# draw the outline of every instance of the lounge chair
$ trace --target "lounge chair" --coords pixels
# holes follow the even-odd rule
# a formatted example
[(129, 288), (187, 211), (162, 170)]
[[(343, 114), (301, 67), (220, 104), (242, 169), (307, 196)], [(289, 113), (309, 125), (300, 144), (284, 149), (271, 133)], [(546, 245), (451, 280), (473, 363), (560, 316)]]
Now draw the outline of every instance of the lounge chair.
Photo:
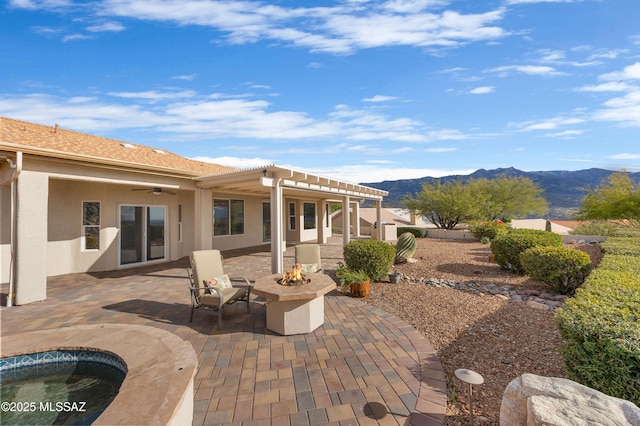
[(314, 273), (323, 273), (321, 261), (320, 248), (320, 244), (300, 244), (295, 246), (295, 264), (301, 264), (303, 268), (303, 272)]
[(220, 250), (200, 250), (192, 252), (190, 259), (191, 266), (187, 268), (188, 273), (191, 283), (190, 289), (192, 306), (190, 319), (192, 323), (194, 310), (201, 307), (209, 308), (218, 313), (218, 326), (222, 331), (222, 315), (227, 306), (238, 301), (246, 301), (247, 312), (250, 312), (250, 296), (252, 285), (248, 279), (240, 277), (229, 277), (224, 274)]

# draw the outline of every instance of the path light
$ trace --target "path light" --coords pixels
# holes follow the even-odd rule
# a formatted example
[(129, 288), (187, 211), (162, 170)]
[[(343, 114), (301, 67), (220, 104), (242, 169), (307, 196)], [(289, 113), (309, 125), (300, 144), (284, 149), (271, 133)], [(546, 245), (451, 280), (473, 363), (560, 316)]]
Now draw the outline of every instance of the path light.
[(484, 382), (484, 378), (478, 373), (474, 371), (467, 369), (457, 369), (454, 374), (459, 379), (469, 385), (469, 424), (472, 425), (473, 423), (473, 404), (472, 385), (479, 385)]

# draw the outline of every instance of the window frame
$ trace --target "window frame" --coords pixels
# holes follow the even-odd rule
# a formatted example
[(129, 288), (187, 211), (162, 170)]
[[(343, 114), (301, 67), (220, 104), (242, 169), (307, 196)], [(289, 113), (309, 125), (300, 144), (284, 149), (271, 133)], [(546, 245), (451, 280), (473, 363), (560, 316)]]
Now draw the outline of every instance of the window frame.
[(297, 226), (296, 207), (296, 203), (294, 202), (289, 202), (288, 207), (288, 215), (289, 219), (288, 224), (288, 228), (291, 232), (292, 231), (296, 230)]
[[(81, 251), (85, 252), (92, 251), (100, 251), (101, 212), (101, 202), (97, 200), (83, 200), (81, 203)], [(86, 207), (90, 204), (97, 204), (97, 223), (87, 223), (87, 212)], [(97, 240), (96, 246), (88, 247), (87, 242), (88, 230), (91, 229), (95, 231), (91, 236), (95, 236)]]
[[(219, 237), (239, 235), (244, 235), (245, 231), (245, 199), (217, 198), (213, 198), (213, 209), (212, 213), (213, 219), (213, 237)], [(224, 207), (226, 203), (226, 218), (216, 218), (216, 204), (220, 207)], [(216, 222), (222, 219), (226, 224), (226, 228), (224, 233), (217, 233), (223, 230), (221, 226), (216, 226)], [(235, 218), (236, 214), (240, 219)], [(237, 209), (240, 205), (239, 213)]]
[[(317, 217), (317, 203), (313, 202), (303, 202), (303, 230), (314, 230), (318, 228)], [(313, 226), (307, 225), (310, 224), (311, 220), (307, 221), (308, 218), (307, 213), (307, 206), (313, 206)], [(308, 216), (311, 217), (311, 215)]]

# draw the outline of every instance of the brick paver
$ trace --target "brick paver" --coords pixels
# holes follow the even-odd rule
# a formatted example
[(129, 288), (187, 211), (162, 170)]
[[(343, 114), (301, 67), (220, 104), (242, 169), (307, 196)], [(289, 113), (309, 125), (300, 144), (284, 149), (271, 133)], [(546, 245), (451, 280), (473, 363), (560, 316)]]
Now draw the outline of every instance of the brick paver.
[[(187, 276), (184, 268), (188, 261), (184, 260), (140, 268), (103, 273), (74, 274), (49, 278), (46, 302), (0, 309), (2, 335), (92, 323), (124, 323), (148, 325), (172, 332), (192, 344), (199, 358), (199, 369), (195, 379), (194, 406), (194, 425), (230, 424), (245, 425), (395, 424), (438, 425), (443, 423), (446, 404), (446, 383), (443, 369), (431, 345), (415, 329), (384, 311), (334, 291), (325, 297), (325, 325), (306, 335), (279, 336), (265, 328), (265, 306), (259, 298), (252, 303), (252, 313), (248, 314), (243, 304), (234, 305), (224, 316), (224, 329), (218, 330), (215, 314), (205, 310), (195, 311), (193, 323), (189, 323), (190, 305)], [(252, 280), (270, 273), (270, 253), (257, 249), (225, 252), (225, 272), (235, 276), (245, 276)], [(331, 272), (342, 258), (342, 248), (337, 239), (322, 247), (323, 268)], [(290, 247), (285, 254), (285, 268), (293, 262), (293, 252)]]

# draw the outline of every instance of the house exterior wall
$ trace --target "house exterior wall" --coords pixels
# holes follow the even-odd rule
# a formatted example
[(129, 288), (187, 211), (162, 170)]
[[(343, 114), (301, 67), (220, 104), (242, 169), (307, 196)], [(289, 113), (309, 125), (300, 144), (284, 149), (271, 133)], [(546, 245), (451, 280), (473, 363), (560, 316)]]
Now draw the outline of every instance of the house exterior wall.
[(0, 210), (0, 284), (7, 284), (9, 281), (10, 274), (11, 252), (10, 242), (11, 240), (11, 214), (10, 210), (11, 202), (11, 187), (8, 185), (0, 185), (0, 206), (3, 206)]
[[(118, 233), (118, 213), (121, 205), (166, 206), (165, 231), (166, 260), (176, 260), (189, 254), (193, 247), (193, 220), (184, 220), (189, 217), (193, 217), (193, 191), (177, 191), (177, 195), (154, 195), (145, 191), (132, 191), (133, 186), (112, 184), (108, 183), (50, 179), (49, 183), (48, 224), (48, 240), (47, 275), (52, 276), (70, 273), (112, 270), (119, 268), (118, 259), (119, 246)], [(82, 250), (82, 204), (87, 201), (100, 202), (100, 246), (98, 250)], [(178, 206), (181, 202), (183, 206), (183, 242), (178, 242)]]
[[(219, 193), (213, 192), (213, 199), (232, 200), (244, 200), (244, 233), (236, 235), (230, 235), (214, 236), (212, 231), (210, 235), (212, 239), (212, 249), (227, 250), (261, 245), (266, 244), (263, 240), (262, 236), (263, 216), (262, 218), (263, 206), (263, 201), (269, 201), (269, 198), (238, 194)], [(213, 222), (213, 209), (201, 220)]]

